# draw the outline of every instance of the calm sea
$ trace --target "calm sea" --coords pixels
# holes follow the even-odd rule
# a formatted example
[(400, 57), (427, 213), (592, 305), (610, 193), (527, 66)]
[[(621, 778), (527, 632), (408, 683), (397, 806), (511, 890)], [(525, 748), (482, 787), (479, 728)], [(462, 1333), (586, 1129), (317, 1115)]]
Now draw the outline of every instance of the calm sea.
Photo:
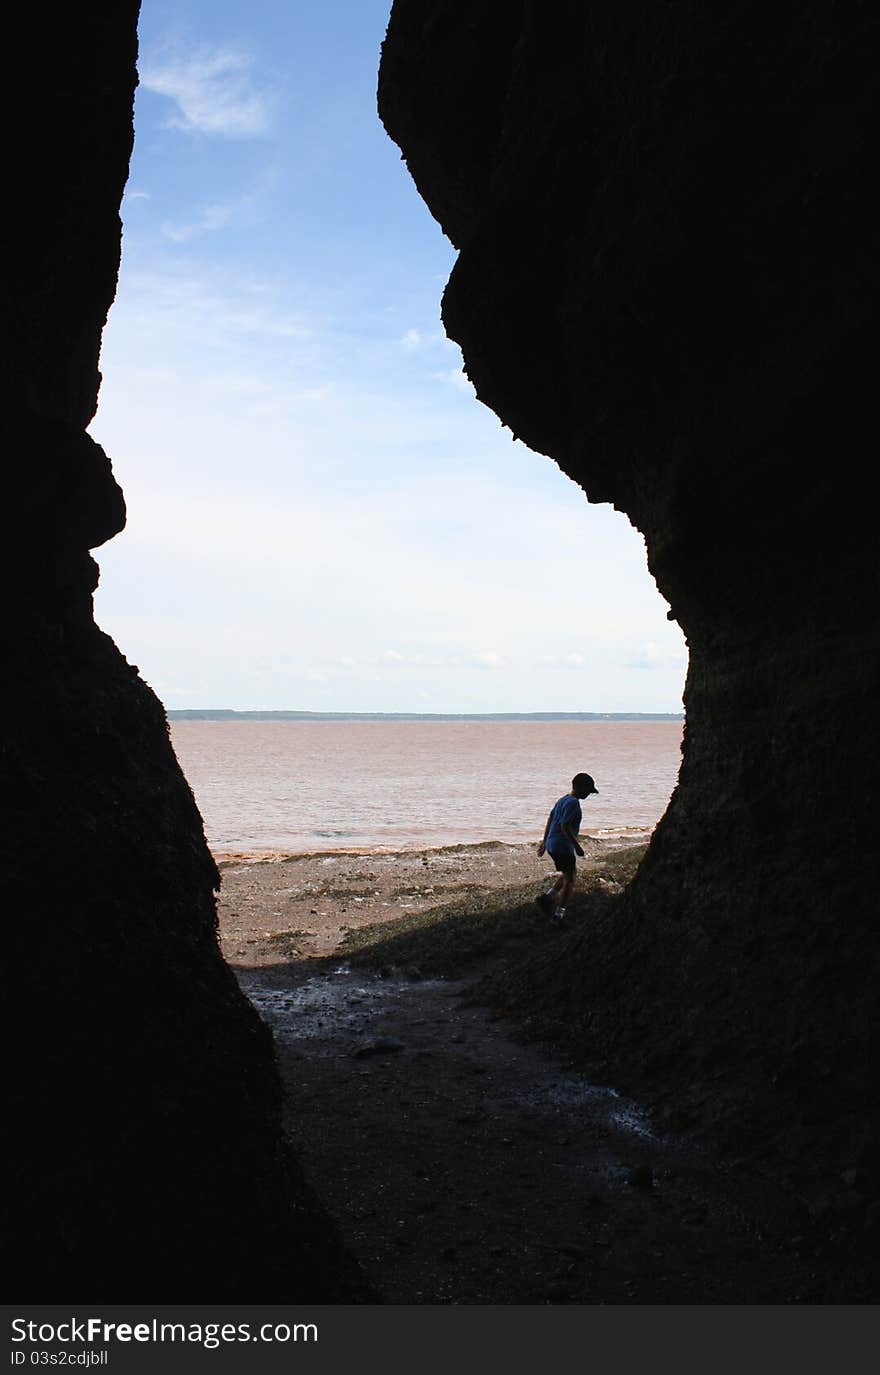
[(513, 844), (540, 839), (550, 805), (569, 788), (574, 772), (591, 772), (600, 793), (584, 802), (583, 832), (596, 838), (648, 834), (663, 814), (678, 776), (682, 722), (632, 722), (173, 721), (171, 727), (174, 748), (201, 810), (209, 845), (215, 853), (291, 852), (306, 853), (349, 848), (420, 848), (495, 840)]

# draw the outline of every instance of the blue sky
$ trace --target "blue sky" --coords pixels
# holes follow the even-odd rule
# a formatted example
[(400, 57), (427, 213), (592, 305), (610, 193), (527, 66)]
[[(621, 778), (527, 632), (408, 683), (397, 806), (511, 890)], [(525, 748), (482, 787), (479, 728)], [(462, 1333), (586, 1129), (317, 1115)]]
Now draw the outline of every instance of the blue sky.
[(440, 322), (439, 300), (455, 254), (417, 193), (375, 110), (376, 73), (390, 0), (252, 0), (247, 6), (210, 0), (143, 0), (133, 163), (123, 207), (123, 259), (118, 295), (103, 339), (101, 404), (90, 431), (111, 456), (130, 509), (127, 530), (96, 553), (102, 570), (95, 615), (169, 707), (417, 711), (678, 711), (686, 664), (683, 638), (646, 570), (643, 540), (621, 514), (587, 500), (551, 461), (524, 448), (476, 398)]

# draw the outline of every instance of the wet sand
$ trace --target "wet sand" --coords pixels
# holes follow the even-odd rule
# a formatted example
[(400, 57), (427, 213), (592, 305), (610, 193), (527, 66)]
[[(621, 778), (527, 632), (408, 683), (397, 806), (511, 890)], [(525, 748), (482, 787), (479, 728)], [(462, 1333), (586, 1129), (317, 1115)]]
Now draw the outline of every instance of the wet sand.
[[(537, 894), (555, 873), (549, 859), (537, 859), (535, 844), (517, 845), (491, 842), (385, 853), (346, 851), (294, 856), (218, 856), (222, 879), (219, 907), (221, 943), (225, 959), (238, 967), (261, 967), (285, 961), (319, 958), (332, 954), (349, 931), (503, 889), (533, 885)], [(624, 842), (584, 839), (585, 860), (578, 862), (582, 872), (605, 856), (624, 847)]]

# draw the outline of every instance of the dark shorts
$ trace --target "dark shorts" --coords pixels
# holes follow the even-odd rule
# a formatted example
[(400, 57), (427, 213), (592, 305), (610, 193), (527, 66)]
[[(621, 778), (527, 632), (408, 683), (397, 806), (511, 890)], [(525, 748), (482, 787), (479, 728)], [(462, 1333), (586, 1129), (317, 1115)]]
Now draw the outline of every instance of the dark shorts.
[(560, 848), (548, 849), (547, 852), (554, 863), (556, 870), (565, 875), (573, 875), (576, 867), (576, 856), (574, 850)]

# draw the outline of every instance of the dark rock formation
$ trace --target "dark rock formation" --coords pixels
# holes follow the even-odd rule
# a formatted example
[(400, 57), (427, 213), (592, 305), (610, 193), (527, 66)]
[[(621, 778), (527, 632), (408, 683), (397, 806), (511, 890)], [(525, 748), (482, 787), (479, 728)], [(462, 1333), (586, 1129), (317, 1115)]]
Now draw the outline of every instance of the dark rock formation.
[(520, 990), (539, 1007), (545, 982), (583, 1055), (647, 1094), (675, 1086), (682, 1120), (706, 1122), (736, 1150), (787, 1163), (813, 1200), (840, 1189), (841, 1172), (857, 1170), (864, 1196), (877, 1187), (876, 893), (878, 877), (876, 539), (863, 481), (874, 416), (871, 337), (876, 298), (871, 193), (876, 15), (866, 6), (665, 3), (609, 0), (395, 0), (380, 72), (380, 112), (431, 211), (461, 252), (442, 301), (447, 332), (459, 342), (476, 392), (527, 445), (550, 456), (596, 501), (614, 502), (645, 535), (650, 569), (688, 638), (687, 720), (680, 783), (638, 876), (613, 915), (569, 948), (565, 967), (529, 975)]
[(339, 1255), (284, 1148), (271, 1038), (218, 953), (213, 892), (219, 882), (192, 796), (173, 755), (162, 706), (91, 617), (97, 567), (87, 552), (123, 528), (125, 507), (105, 453), (84, 433), (97, 404), (99, 336), (115, 291), (120, 251), (119, 206), (131, 152), (137, 9), (136, 0), (98, 0), (17, 19), (6, 34), (10, 68), (4, 86), (4, 326), (8, 349), (2, 372), (4, 684), (2, 758), (5, 817), (0, 835), (11, 1033), (4, 1102), (15, 1150), (6, 1190), (13, 1214), (4, 1227), (17, 1300), (335, 1301), (354, 1292), (339, 1272)]

